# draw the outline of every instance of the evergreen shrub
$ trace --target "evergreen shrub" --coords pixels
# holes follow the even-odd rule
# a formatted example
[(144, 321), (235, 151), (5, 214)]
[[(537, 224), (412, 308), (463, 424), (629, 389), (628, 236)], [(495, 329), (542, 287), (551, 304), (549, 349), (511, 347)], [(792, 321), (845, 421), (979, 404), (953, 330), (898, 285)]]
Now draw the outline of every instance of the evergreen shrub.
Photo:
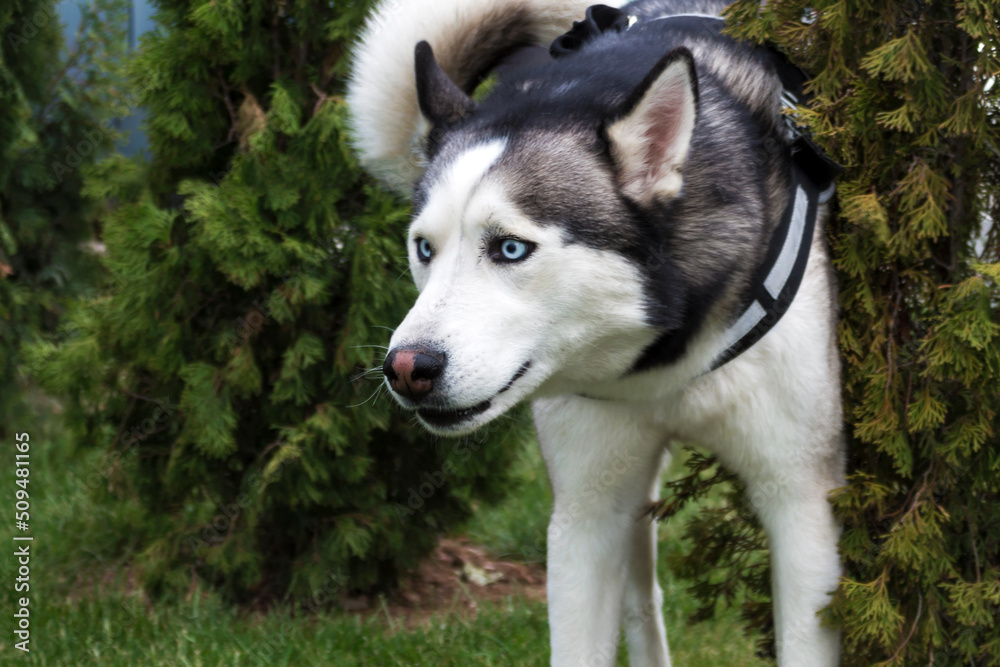
[(94, 238), (92, 210), (81, 193), (84, 171), (101, 154), (109, 149), (116, 136), (114, 120), (126, 113), (128, 100), (123, 99), (115, 66), (124, 50), (124, 3), (120, 0), (101, 0), (81, 6), (81, 21), (72, 44), (66, 44), (54, 0), (9, 0), (0, 5), (0, 438), (4, 437), (10, 417), (16, 413), (31, 375), (20, 352), (22, 344), (54, 329), (60, 315), (73, 297), (94, 284), (97, 277), (97, 261), (82, 246)]
[[(735, 37), (775, 44), (812, 75), (813, 104), (797, 113), (828, 153), (847, 167), (839, 183), (839, 208), (828, 227), (842, 307), (838, 336), (844, 367), (845, 416), (850, 437), (848, 485), (831, 498), (844, 525), (840, 546), (846, 569), (830, 610), (830, 620), (844, 627), (844, 665), (998, 665), (1000, 654), (1000, 336), (1000, 115), (1000, 6), (990, 0), (786, 0), (762, 4), (754, 0), (739, 0), (728, 11), (728, 24)], [(687, 528), (693, 547), (673, 564), (688, 575), (714, 570), (713, 578), (693, 586), (709, 615), (719, 598), (733, 600), (743, 591), (748, 619), (767, 630), (767, 570), (761, 566), (764, 541), (739, 493), (730, 493), (727, 507), (700, 515)], [(713, 483), (735, 481), (701, 457), (694, 457), (690, 476), (676, 484), (667, 512), (705, 493)]]
[(94, 167), (85, 190), (101, 209), (108, 281), (99, 295), (72, 310), (63, 340), (32, 347), (44, 387), (66, 398), (66, 414), (82, 446), (104, 449), (107, 465), (82, 473), (94, 490), (145, 507), (134, 563), (149, 591), (172, 592), (200, 582), (224, 589), (234, 600), (251, 601), (309, 594), (336, 580), (338, 592), (389, 586), (432, 548), (437, 536), (468, 518), (477, 502), (497, 500), (507, 485), (507, 468), (519, 443), (523, 413), (465, 440), (434, 440), (384, 394), (380, 380), (384, 346), (416, 296), (406, 265), (405, 231), (410, 210), (362, 177), (349, 149), (342, 92), (349, 44), (369, 9), (366, 2), (159, 0), (158, 29), (147, 35), (128, 67), (129, 82), (148, 114), (149, 161), (111, 156)]

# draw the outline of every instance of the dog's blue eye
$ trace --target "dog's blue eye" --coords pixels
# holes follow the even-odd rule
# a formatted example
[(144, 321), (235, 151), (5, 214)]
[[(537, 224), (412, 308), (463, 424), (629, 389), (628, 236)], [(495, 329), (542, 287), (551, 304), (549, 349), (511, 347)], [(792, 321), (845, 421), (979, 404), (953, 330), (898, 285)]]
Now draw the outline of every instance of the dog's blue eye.
[(527, 247), (524, 242), (513, 240), (506, 240), (502, 242), (501, 251), (504, 257), (509, 260), (515, 260), (520, 259), (527, 253)]
[(534, 245), (527, 242), (511, 238), (505, 238), (496, 242), (494, 246), (495, 250), (491, 254), (494, 260), (498, 261), (507, 262), (519, 261), (527, 257), (533, 249)]
[(416, 241), (418, 257), (421, 261), (426, 262), (430, 260), (433, 254), (433, 249), (429, 241), (423, 238), (418, 238)]

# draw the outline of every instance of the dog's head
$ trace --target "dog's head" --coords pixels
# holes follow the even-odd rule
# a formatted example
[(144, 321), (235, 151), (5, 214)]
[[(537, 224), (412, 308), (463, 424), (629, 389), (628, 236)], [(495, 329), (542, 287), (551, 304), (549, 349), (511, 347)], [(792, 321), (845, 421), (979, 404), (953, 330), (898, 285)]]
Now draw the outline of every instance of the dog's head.
[(658, 335), (681, 322), (684, 296), (661, 285), (670, 284), (669, 261), (649, 262), (656, 254), (643, 223), (642, 210), (667, 207), (682, 189), (682, 174), (696, 121), (698, 94), (691, 54), (683, 48), (671, 52), (654, 64), (629, 95), (618, 92), (599, 115), (570, 117), (581, 104), (570, 84), (534, 94), (530, 77), (506, 91), (499, 89), (480, 108), (443, 73), (426, 42), (417, 46), (416, 69), (419, 104), (428, 125), (426, 170), (415, 191), (415, 213), (408, 240), (410, 266), (421, 295), (393, 335), (384, 365), (385, 379), (399, 403), (415, 411), (429, 430), (441, 434), (464, 434), (494, 419), (525, 398), (546, 393), (578, 392), (627, 373)]

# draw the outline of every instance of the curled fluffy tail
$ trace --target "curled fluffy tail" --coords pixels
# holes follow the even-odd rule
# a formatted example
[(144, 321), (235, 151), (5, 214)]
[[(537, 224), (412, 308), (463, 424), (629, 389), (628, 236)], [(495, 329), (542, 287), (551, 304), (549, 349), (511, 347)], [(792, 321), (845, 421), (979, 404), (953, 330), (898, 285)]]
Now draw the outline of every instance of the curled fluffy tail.
[(366, 169), (400, 193), (409, 196), (413, 185), (422, 172), (420, 147), (428, 128), (419, 111), (414, 74), (414, 48), (421, 39), (429, 42), (441, 67), (457, 85), (469, 94), (482, 77), (504, 57), (518, 47), (533, 44), (545, 45), (569, 29), (596, 0), (382, 0), (362, 34), (354, 56), (353, 71), (347, 95), (355, 146)]

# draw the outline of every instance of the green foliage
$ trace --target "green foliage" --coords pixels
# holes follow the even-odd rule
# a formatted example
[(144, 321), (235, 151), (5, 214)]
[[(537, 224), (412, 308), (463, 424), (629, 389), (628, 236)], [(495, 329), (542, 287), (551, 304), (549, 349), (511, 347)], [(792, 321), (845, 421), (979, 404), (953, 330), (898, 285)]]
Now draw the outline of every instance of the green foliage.
[[(1000, 85), (1000, 8), (989, 0), (891, 2), (815, 0), (760, 4), (755, 0), (740, 0), (728, 10), (734, 36), (775, 44), (814, 75), (811, 86), (816, 100), (799, 114), (826, 150), (848, 168), (839, 183), (839, 210), (827, 233), (838, 273), (842, 315), (838, 333), (844, 368), (846, 417), (851, 438), (848, 485), (832, 499), (845, 528), (840, 546), (847, 568), (829, 615), (844, 628), (845, 665), (1000, 665), (1000, 451), (997, 415), (1000, 409), (1000, 228), (992, 223), (1000, 218)], [(728, 513), (689, 525), (697, 547), (680, 557), (678, 563), (721, 568), (723, 583), (738, 580), (762, 596), (767, 589), (751, 556), (764, 548), (739, 496), (732, 497)], [(719, 480), (704, 476), (672, 497), (678, 504)], [(708, 611), (724, 590), (717, 582), (695, 589)], [(731, 534), (733, 549), (715, 551), (703, 547)], [(754, 595), (745, 611), (764, 627)]]
[(115, 136), (111, 120), (124, 112), (114, 65), (125, 45), (122, 0), (101, 0), (81, 7), (82, 21), (71, 49), (65, 47), (53, 0), (11, 0), (0, 7), (0, 236), (0, 436), (4, 435), (9, 416), (22, 407), (17, 398), (31, 369), (22, 369), (21, 343), (53, 329), (69, 298), (96, 280), (96, 264), (81, 246), (94, 237), (88, 207), (81, 194), (82, 174), (97, 156), (110, 147)]
[(440, 533), (469, 517), (475, 501), (499, 499), (518, 443), (523, 414), (466, 440), (433, 440), (383, 394), (379, 376), (390, 329), (404, 317), (416, 293), (406, 275), (405, 227), (409, 210), (362, 178), (349, 150), (342, 91), (347, 42), (359, 28), (367, 3), (165, 0), (159, 3), (159, 30), (144, 37), (140, 53), (127, 64), (130, 85), (147, 111), (151, 162), (110, 157), (93, 167), (85, 191), (100, 206), (108, 281), (103, 292), (71, 311), (62, 341), (31, 348), (43, 386), (66, 397), (66, 415), (80, 442), (102, 449), (111, 463), (101, 474), (117, 497), (141, 504), (147, 513), (133, 561), (150, 591), (185, 591), (196, 579), (247, 602), (310, 591), (332, 571), (342, 572), (351, 591), (387, 585), (426, 554)]

